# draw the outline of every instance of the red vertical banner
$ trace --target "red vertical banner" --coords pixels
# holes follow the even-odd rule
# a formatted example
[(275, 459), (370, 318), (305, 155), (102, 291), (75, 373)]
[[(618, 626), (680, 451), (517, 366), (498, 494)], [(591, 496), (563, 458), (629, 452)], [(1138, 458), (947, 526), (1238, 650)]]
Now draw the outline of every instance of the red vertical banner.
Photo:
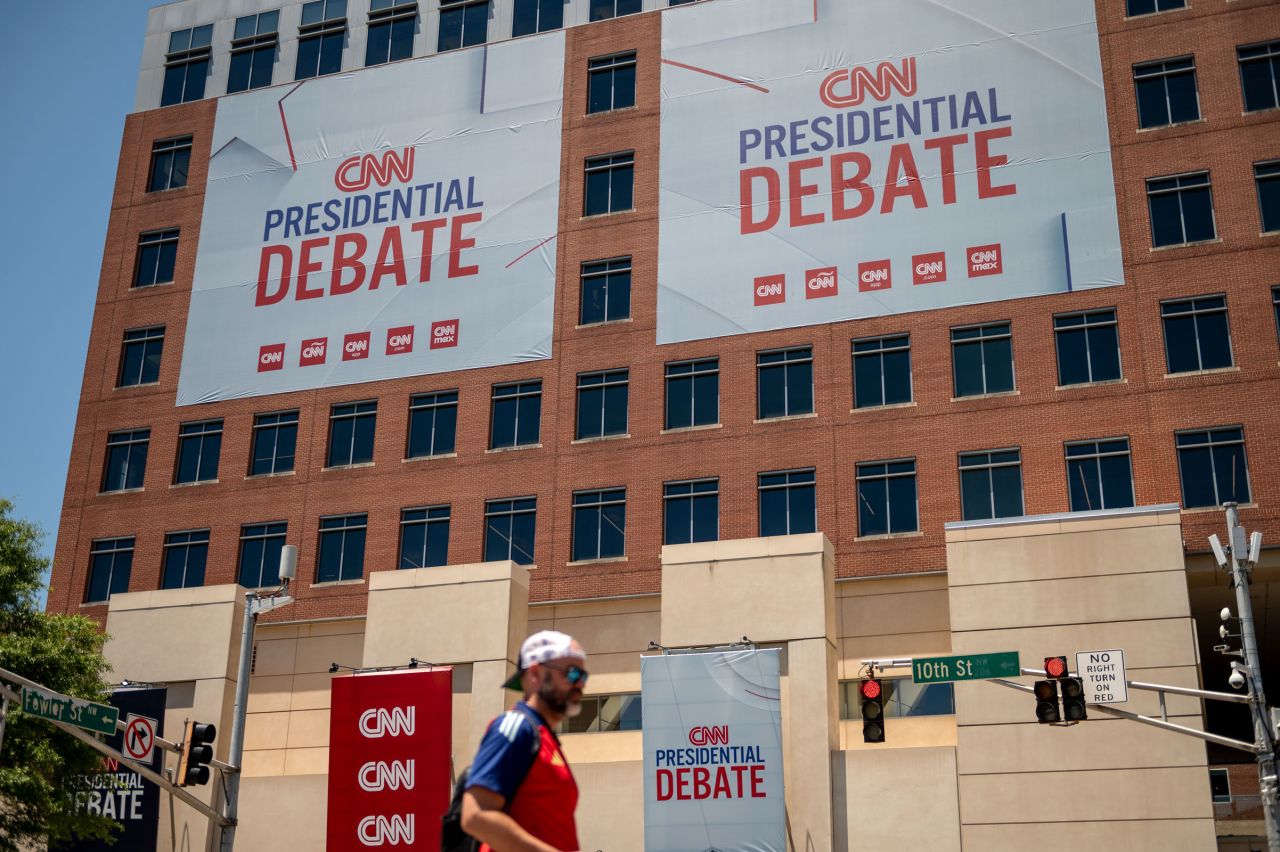
[(402, 849), (438, 849), (440, 840), (440, 819), (450, 802), (452, 719), (452, 669), (447, 668), (361, 674), (332, 680), (327, 831), (327, 849), (331, 852), (387, 847)]

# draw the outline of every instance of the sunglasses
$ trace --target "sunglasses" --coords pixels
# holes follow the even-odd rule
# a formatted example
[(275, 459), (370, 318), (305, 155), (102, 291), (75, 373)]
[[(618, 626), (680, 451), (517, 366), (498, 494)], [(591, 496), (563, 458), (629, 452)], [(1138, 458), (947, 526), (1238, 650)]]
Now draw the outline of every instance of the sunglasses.
[(569, 684), (575, 686), (583, 684), (587, 681), (589, 675), (588, 671), (581, 667), (576, 665), (570, 665), (564, 668), (544, 663), (543, 666), (549, 668), (559, 671), (564, 675)]

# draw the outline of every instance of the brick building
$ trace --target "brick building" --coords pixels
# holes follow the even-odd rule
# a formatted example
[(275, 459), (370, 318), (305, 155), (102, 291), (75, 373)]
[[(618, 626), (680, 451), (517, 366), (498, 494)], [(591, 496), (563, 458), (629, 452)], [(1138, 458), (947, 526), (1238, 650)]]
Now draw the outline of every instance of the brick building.
[[(1222, 530), (1221, 500), (1238, 499), (1244, 524), (1280, 542), (1280, 418), (1280, 14), (1269, 0), (1096, 0), (1124, 284), (657, 345), (663, 30), (666, 0), (605, 3), (570, 0), (561, 7), (565, 41), (554, 308), (550, 359), (182, 405), (175, 404), (220, 97), (238, 87), (283, 86), (328, 70), (357, 74), (384, 47), (394, 59), (506, 39), (560, 3), (335, 3), (239, 4), (239, 19), (203, 0), (185, 0), (152, 10), (135, 108), (126, 120), (49, 596), (50, 610), (84, 613), (107, 624), (111, 594), (270, 581), (271, 549), (286, 541), (301, 549), (295, 605), (269, 620), (314, 623), (364, 618), (377, 571), (513, 559), (528, 570), (530, 620), (562, 603), (641, 600), (663, 595), (663, 545), (823, 532), (832, 545), (834, 582), (899, 576), (908, 583), (949, 571), (947, 523), (1177, 503), (1192, 606), (1203, 624), (1230, 596), (1204, 556), (1206, 535)], [(587, 173), (618, 152), (632, 155), (633, 203), (604, 215), (584, 215)], [(1206, 689), (1225, 682), (1211, 636), (1200, 639)], [(688, 414), (677, 399), (699, 380), (716, 411)], [(598, 108), (604, 71), (621, 108)], [(909, 351), (907, 379), (893, 371)], [(614, 306), (599, 307), (601, 280)], [(324, 33), (338, 33), (336, 60)]]

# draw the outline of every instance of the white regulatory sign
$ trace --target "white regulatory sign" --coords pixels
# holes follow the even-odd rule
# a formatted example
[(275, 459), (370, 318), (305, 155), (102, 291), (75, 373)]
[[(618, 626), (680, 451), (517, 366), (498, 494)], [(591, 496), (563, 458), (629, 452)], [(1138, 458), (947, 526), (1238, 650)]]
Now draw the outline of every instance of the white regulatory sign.
[(126, 727), (123, 738), (122, 750), (126, 757), (145, 763), (151, 760), (155, 743), (155, 731), (158, 723), (156, 719), (133, 714), (128, 714), (126, 721)]
[(1123, 651), (1119, 649), (1078, 652), (1076, 656), (1076, 671), (1083, 681), (1086, 701), (1093, 704), (1127, 703), (1127, 687)]

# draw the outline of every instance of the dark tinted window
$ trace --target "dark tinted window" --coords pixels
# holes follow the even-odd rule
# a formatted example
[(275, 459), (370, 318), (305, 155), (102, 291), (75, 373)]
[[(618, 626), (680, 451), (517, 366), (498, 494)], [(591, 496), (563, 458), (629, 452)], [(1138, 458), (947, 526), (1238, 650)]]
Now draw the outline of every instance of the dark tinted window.
[(1014, 389), (1013, 360), (1010, 324), (1006, 322), (987, 325), (955, 329), (951, 331), (954, 377), (954, 393), (956, 397), (983, 395), (1010, 391)]
[(165, 330), (163, 326), (149, 328), (126, 331), (124, 337), (118, 387), (128, 387), (158, 382)]
[(912, 401), (912, 389), (910, 343), (909, 335), (854, 341), (852, 345), (854, 391), (854, 408), (862, 408), (905, 403)]
[(1179, 433), (1175, 436), (1184, 507), (1189, 508), (1219, 506), (1226, 502), (1248, 503), (1251, 498), (1242, 427), (1228, 427)]
[(619, 370), (579, 374), (577, 384), (578, 406), (575, 438), (579, 439), (626, 434), (628, 426), (629, 371)]
[(319, 546), (316, 582), (326, 582), (359, 579), (363, 577), (364, 556), (367, 526), (367, 514), (352, 515), (324, 518), (320, 519)]
[(636, 53), (631, 51), (610, 56), (594, 58), (588, 61), (588, 113), (604, 112), (635, 106), (636, 62)]
[(1121, 373), (1116, 314), (1114, 308), (1053, 317), (1058, 368), (1058, 384), (1062, 386), (1116, 380), (1121, 377)]
[(447, 565), (450, 521), (450, 507), (446, 505), (403, 510), (401, 514), (401, 539), (399, 569), (411, 569)]
[(914, 459), (895, 460), (860, 463), (856, 466), (858, 514), (859, 519), (858, 536), (868, 536), (919, 531), (917, 497), (916, 464)]
[(975, 520), (1022, 516), (1023, 504), (1020, 449), (1007, 449), (960, 454), (959, 459), (963, 520)]
[(279, 581), (279, 568), (280, 554), (286, 540), (287, 526), (286, 521), (245, 525), (241, 530), (238, 584), (250, 589), (276, 586)]
[(152, 151), (151, 169), (148, 182), (148, 191), (159, 191), (184, 187), (187, 183), (192, 143), (192, 136), (183, 137), (155, 142)]
[(590, 0), (590, 21), (596, 21), (624, 15), (639, 13), (641, 9), (641, 0)]
[(209, 72), (212, 23), (201, 26), (172, 32), (170, 36), (169, 48), (165, 58), (165, 72), (160, 106), (165, 106), (198, 100), (204, 97), (205, 85)]
[(663, 502), (664, 512), (664, 544), (679, 544), (718, 540), (719, 500), (718, 479), (703, 479), (680, 482), (669, 482), (664, 484)]
[(1260, 218), (1263, 232), (1280, 231), (1280, 161), (1254, 164), (1254, 172), (1260, 211)]
[(303, 5), (295, 69), (295, 79), (305, 79), (338, 72), (341, 68), (342, 53), (346, 38), (346, 0), (315, 0)]
[(278, 474), (294, 470), (298, 422), (298, 411), (256, 415), (254, 424), (253, 443), (249, 475)]
[(519, 36), (558, 29), (563, 26), (563, 9), (565, 0), (515, 0), (512, 36)]
[(626, 319), (630, 317), (631, 275), (631, 257), (620, 258), (584, 263), (581, 268), (581, 297), (580, 324), (586, 325)]
[(278, 50), (278, 26), (279, 12), (276, 10), (237, 18), (231, 48), (227, 92), (232, 93), (265, 87), (271, 85), (273, 68)]
[(541, 403), (541, 379), (494, 386), (492, 400), (491, 436), (490, 447), (494, 449), (538, 444), (539, 440), (539, 427)]
[(665, 429), (673, 429), (719, 423), (718, 408), (719, 374), (717, 358), (666, 364), (666, 406)]
[(1233, 364), (1225, 296), (1209, 296), (1163, 303), (1161, 307), (1168, 369), (1171, 374), (1229, 367)]
[(624, 488), (576, 493), (573, 497), (572, 546), (571, 560), (578, 561), (619, 557), (623, 555), (625, 546), (626, 505)]
[(452, 454), (455, 448), (458, 401), (458, 391), (452, 390), (414, 395), (410, 400), (410, 415), (407, 457), (413, 458)]
[(139, 239), (137, 266), (134, 282), (135, 288), (173, 282), (179, 235), (179, 228), (142, 234)]
[(1126, 0), (1126, 12), (1128, 16), (1134, 16), (1166, 11), (1183, 8), (1186, 4), (1186, 0)]
[(814, 409), (813, 393), (812, 352), (810, 346), (794, 349), (757, 353), (758, 403), (758, 419), (813, 413)]
[(178, 457), (174, 482), (178, 484), (211, 481), (218, 479), (218, 472), (223, 423), (220, 419), (196, 423), (182, 424), (179, 430)]
[(438, 51), (442, 52), (458, 48), (486, 43), (489, 12), (489, 0), (442, 0), (440, 11), (440, 23), (438, 43)]
[(86, 603), (106, 603), (112, 594), (128, 592), (135, 538), (131, 537), (120, 538), (97, 540), (91, 543), (89, 575), (85, 599)]
[(139, 488), (143, 487), (150, 432), (149, 428), (110, 433), (107, 440), (104, 476), (102, 491), (107, 492)]
[(633, 208), (634, 153), (628, 152), (590, 158), (585, 161), (585, 182), (584, 215), (589, 216), (629, 210)]
[(1127, 438), (1104, 439), (1106, 440), (1075, 442), (1065, 446), (1071, 512), (1130, 507), (1134, 505), (1134, 493), (1129, 442)]
[(816, 512), (815, 473), (813, 469), (762, 473), (758, 475), (759, 517), (760, 536), (767, 536), (809, 533), (816, 531)]
[(1186, 57), (1133, 66), (1133, 72), (1137, 101), (1139, 128), (1150, 128), (1197, 120), (1200, 116), (1198, 101), (1194, 58)]
[(523, 565), (533, 564), (536, 523), (536, 497), (528, 497), (487, 501), (485, 509), (485, 531), (484, 561), (510, 560)]
[(1146, 181), (1153, 242), (1154, 247), (1185, 244), (1215, 239), (1216, 233), (1209, 177), (1208, 172), (1165, 178), (1154, 178)]
[(161, 583), (161, 589), (198, 587), (204, 584), (209, 542), (209, 529), (165, 534), (164, 559)]
[(365, 65), (370, 66), (412, 57), (413, 52), (413, 42), (418, 20), (416, 0), (373, 0), (370, 6)]
[(1237, 48), (1245, 110), (1252, 111), (1275, 108), (1280, 105), (1280, 40), (1267, 43)]
[(377, 401), (366, 401), (332, 406), (330, 421), (330, 437), (327, 467), (334, 467), (365, 463), (373, 461)]

